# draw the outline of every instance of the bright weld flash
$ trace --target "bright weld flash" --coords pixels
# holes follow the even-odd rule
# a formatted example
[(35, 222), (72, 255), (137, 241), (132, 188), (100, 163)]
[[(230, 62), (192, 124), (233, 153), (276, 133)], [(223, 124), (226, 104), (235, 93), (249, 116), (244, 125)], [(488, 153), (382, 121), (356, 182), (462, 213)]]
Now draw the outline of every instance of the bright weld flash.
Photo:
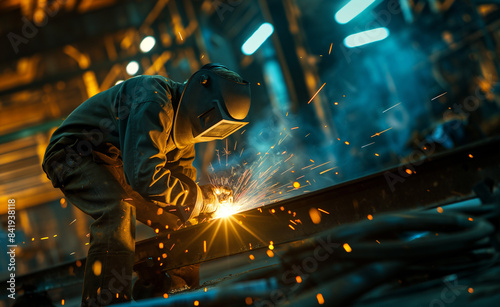
[(235, 209), (233, 206), (229, 205), (221, 205), (217, 212), (216, 213), (215, 218), (226, 218), (236, 213)]

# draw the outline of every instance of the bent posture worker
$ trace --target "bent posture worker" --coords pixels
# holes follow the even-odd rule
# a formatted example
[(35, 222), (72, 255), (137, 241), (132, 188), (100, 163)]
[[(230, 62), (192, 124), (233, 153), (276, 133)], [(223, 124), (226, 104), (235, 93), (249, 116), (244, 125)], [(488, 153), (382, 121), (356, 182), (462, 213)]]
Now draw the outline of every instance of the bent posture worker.
[(90, 245), (86, 263), (82, 301), (82, 306), (100, 306), (131, 300), (131, 282), (135, 245), (135, 218), (153, 227), (166, 222), (157, 215), (158, 207), (164, 208), (170, 217), (184, 222), (203, 214), (212, 214), (218, 210), (220, 203), (216, 190), (232, 202), (232, 192), (230, 188), (216, 189), (212, 185), (199, 186), (195, 183), (197, 171), (192, 165), (195, 155), (195, 143), (223, 139), (246, 124), (244, 120), (250, 108), (250, 86), (238, 74), (219, 64), (206, 64), (185, 83), (179, 83), (160, 76), (136, 76), (88, 99), (72, 112), (52, 136), (43, 161), (43, 168), (55, 187), (60, 188), (70, 202), (95, 219), (90, 228)]

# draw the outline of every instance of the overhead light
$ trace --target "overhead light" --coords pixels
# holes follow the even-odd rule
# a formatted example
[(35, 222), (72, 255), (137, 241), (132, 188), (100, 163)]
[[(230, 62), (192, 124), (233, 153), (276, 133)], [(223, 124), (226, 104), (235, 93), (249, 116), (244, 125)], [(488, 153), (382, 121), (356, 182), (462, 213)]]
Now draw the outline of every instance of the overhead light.
[(123, 80), (119, 80), (117, 81), (116, 81), (115, 85), (117, 85), (125, 81)]
[(342, 24), (346, 24), (362, 12), (377, 0), (352, 0), (349, 2), (336, 13), (334, 17), (337, 23)]
[(242, 52), (246, 55), (252, 55), (267, 39), (274, 31), (274, 27), (269, 23), (264, 23), (248, 38), (241, 48)]
[(155, 46), (156, 42), (155, 38), (152, 36), (147, 36), (141, 41), (140, 45), (140, 49), (143, 53), (147, 53), (148, 52)]
[(357, 33), (347, 36), (344, 40), (344, 45), (350, 48), (357, 47), (375, 42), (380, 41), (388, 37), (390, 33), (388, 29), (384, 27), (380, 27), (382, 28), (377, 28)]
[(126, 67), (126, 71), (130, 76), (134, 75), (138, 72), (139, 68), (139, 66), (138, 62), (134, 61), (132, 61), (128, 63)]

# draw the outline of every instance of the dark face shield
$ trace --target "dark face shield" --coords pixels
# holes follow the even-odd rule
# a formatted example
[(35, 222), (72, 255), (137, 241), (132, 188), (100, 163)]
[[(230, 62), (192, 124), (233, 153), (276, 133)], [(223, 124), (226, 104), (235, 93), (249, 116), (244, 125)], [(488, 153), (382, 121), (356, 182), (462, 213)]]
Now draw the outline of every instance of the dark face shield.
[(248, 123), (242, 121), (248, 113), (250, 106), (250, 87), (248, 82), (240, 83), (229, 80), (221, 77), (211, 70), (201, 69), (192, 76), (188, 81), (183, 91), (174, 122), (174, 129), (173, 134), (175, 143), (178, 148), (182, 148), (191, 144), (225, 138)]

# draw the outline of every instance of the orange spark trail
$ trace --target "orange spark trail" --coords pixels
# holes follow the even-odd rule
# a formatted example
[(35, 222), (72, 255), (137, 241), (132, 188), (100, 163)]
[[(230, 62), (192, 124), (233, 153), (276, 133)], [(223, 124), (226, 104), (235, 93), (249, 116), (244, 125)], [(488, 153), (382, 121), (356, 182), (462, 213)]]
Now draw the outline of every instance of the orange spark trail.
[(328, 169), (321, 172), (319, 173), (321, 174), (325, 173), (336, 168), (337, 167), (333, 167), (333, 168)]
[(310, 169), (312, 170), (327, 164), (331, 162), (329, 161), (327, 162), (326, 162), (322, 164), (316, 166)]
[(392, 129), (392, 127), (389, 128), (380, 132), (378, 132), (371, 136), (372, 138), (376, 136), (378, 136), (383, 133), (387, 131)]
[(318, 94), (326, 84), (326, 82), (325, 82), (312, 97), (308, 102), (307, 104), (311, 104), (310, 103)]
[(318, 208), (318, 211), (322, 212), (326, 214), (328, 214), (330, 213), (320, 208)]

